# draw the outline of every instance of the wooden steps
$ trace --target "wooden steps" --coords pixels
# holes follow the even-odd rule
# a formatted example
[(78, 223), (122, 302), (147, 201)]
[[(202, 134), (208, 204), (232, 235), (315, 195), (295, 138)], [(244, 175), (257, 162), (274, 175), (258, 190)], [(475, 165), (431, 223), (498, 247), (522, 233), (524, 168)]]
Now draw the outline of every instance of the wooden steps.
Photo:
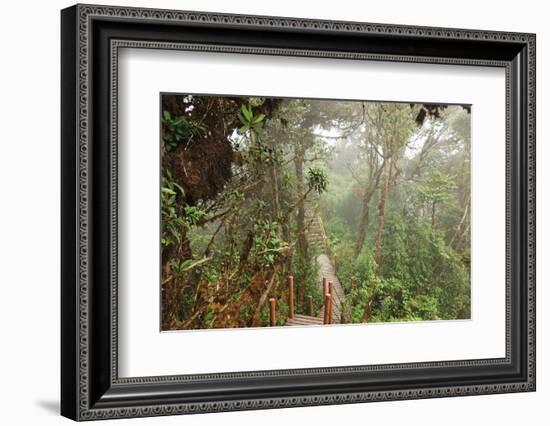
[[(349, 308), (344, 302), (345, 298), (345, 293), (335, 272), (335, 268), (328, 255), (328, 250), (324, 226), (318, 211), (318, 199), (315, 198), (306, 202), (305, 209), (306, 239), (310, 248), (314, 248), (320, 252), (316, 259), (319, 269), (319, 277), (317, 283), (324, 299), (323, 279), (332, 283), (332, 305), (331, 309), (332, 313), (331, 324), (338, 324), (342, 322), (342, 310), (345, 310), (344, 315), (348, 319), (350, 315)], [(285, 325), (289, 326), (324, 325), (324, 305), (316, 317), (304, 315), (296, 314), (293, 319), (288, 319)]]
[[(320, 267), (319, 274), (320, 274), (318, 284), (322, 292), (323, 290), (323, 278), (332, 283), (332, 324), (337, 324), (341, 323), (342, 315), (342, 310), (344, 297), (344, 292), (338, 279), (334, 272), (334, 268), (329, 258), (326, 254), (322, 254), (316, 258)], [(324, 321), (324, 306), (323, 306), (317, 317), (298, 314), (297, 313), (293, 319), (288, 319), (286, 324), (288, 326), (323, 325)]]
[(308, 215), (305, 220), (306, 224), (307, 232), (306, 236), (309, 247), (317, 249), (321, 252), (325, 252), (325, 244), (323, 231), (322, 226), (317, 215), (310, 216)]
[(316, 317), (298, 314), (297, 313), (293, 319), (288, 319), (286, 323), (287, 326), (296, 326), (317, 325), (323, 325), (323, 318), (321, 317)]

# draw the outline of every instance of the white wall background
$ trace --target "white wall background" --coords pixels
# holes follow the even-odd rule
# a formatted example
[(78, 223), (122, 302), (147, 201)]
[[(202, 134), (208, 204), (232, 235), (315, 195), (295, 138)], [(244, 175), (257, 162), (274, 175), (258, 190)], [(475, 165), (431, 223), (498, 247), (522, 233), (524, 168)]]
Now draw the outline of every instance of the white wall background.
[[(2, 199), (0, 210), (0, 379), (1, 423), (7, 425), (30, 424), (50, 425), (69, 424), (68, 420), (58, 416), (59, 392), (59, 179), (59, 9), (71, 5), (68, 1), (57, 0), (45, 1), (12, 1), (2, 5), (0, 29), (0, 183)], [(533, 32), (537, 33), (538, 179), (538, 298), (538, 389), (536, 393), (348, 405), (146, 419), (108, 421), (101, 424), (216, 425), (275, 425), (313, 422), (324, 425), (346, 422), (373, 425), (416, 425), (543, 424), (547, 422), (550, 397), (550, 294), (546, 286), (550, 275), (550, 237), (548, 219), (550, 215), (550, 170), (549, 123), (544, 118), (550, 115), (550, 96), (548, 85), (550, 74), (550, 35), (544, 1), (537, 0), (512, 1), (506, 0), (479, 1), (465, 0), (450, 2), (428, 0), (420, 1), (395, 0), (364, 2), (355, 0), (321, 1), (274, 0), (269, 2), (254, 0), (125, 0), (113, 1), (105, 0), (101, 3), (137, 6), (376, 22)]]

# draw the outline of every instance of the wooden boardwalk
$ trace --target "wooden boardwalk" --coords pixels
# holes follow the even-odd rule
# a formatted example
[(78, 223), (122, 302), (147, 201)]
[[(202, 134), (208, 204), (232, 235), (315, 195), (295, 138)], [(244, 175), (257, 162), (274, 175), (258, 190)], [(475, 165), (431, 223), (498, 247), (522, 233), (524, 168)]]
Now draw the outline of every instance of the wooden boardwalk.
[[(329, 258), (326, 254), (322, 254), (317, 257), (317, 261), (320, 267), (318, 285), (321, 293), (323, 294), (323, 277), (326, 281), (331, 283), (332, 293), (332, 318), (331, 323), (336, 324), (341, 323), (342, 309), (342, 302), (344, 299), (344, 292), (339, 281), (334, 272), (334, 268)], [(324, 323), (325, 307), (323, 306), (317, 317), (312, 316), (296, 314), (293, 319), (287, 319), (286, 326), (322, 325)]]
[(319, 316), (315, 317), (306, 315), (296, 314), (293, 319), (288, 319), (285, 325), (290, 326), (296, 326), (317, 325), (323, 325), (323, 317)]
[[(306, 211), (307, 233), (308, 247), (318, 249), (321, 253), (317, 258), (317, 262), (319, 266), (319, 275), (317, 283), (320, 291), (324, 296), (324, 280), (331, 283), (332, 314), (331, 323), (337, 324), (342, 322), (342, 313), (344, 296), (344, 292), (339, 280), (335, 273), (335, 269), (328, 255), (328, 248), (323, 224), (318, 213), (309, 206)], [(286, 326), (322, 325), (324, 323), (325, 307), (323, 306), (318, 316), (296, 315), (292, 319), (288, 319)]]
[[(317, 257), (317, 261), (320, 267), (318, 284), (323, 292), (322, 285), (323, 276), (328, 282), (332, 283), (332, 324), (341, 323), (342, 302), (344, 299), (344, 291), (335, 273), (334, 267), (328, 256), (326, 254), (322, 254)], [(324, 306), (319, 314), (321, 319), (324, 318)]]

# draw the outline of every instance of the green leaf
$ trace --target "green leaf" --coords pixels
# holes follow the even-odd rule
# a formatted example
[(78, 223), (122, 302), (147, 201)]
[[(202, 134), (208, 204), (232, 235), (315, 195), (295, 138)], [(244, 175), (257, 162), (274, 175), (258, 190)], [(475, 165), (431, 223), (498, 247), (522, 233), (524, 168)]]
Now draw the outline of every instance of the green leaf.
[(181, 194), (184, 195), (185, 195), (185, 191), (184, 190), (178, 183), (174, 182), (172, 182), (175, 187), (180, 190)]
[(186, 269), (189, 266), (193, 263), (193, 261), (192, 259), (189, 259), (182, 261), (179, 266), (179, 269), (182, 270)]
[(246, 121), (250, 122), (252, 120), (253, 116), (251, 108), (243, 104), (241, 107), (241, 111)]
[(265, 119), (265, 115), (263, 114), (259, 114), (258, 116), (254, 117), (255, 118), (251, 121), (255, 124), (258, 123), (260, 123)]

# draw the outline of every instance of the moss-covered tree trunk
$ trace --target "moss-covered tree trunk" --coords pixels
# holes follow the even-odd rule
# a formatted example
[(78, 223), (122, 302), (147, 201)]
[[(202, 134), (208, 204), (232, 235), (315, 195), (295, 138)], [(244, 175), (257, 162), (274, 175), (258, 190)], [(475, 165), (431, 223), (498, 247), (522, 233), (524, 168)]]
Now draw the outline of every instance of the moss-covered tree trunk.
[[(300, 201), (297, 207), (296, 221), (297, 235), (297, 250), (300, 266), (304, 267), (307, 261), (308, 250), (306, 234), (304, 195), (305, 191), (304, 186), (304, 177), (303, 173), (304, 157), (305, 155), (303, 146), (298, 141), (295, 145), (294, 161), (296, 180), (296, 190), (297, 196)], [(297, 282), (297, 301), (299, 306), (303, 306), (304, 290), (305, 283), (301, 282)]]
[(382, 258), (383, 238), (383, 233), (385, 221), (386, 209), (387, 200), (390, 186), (392, 164), (392, 159), (390, 156), (384, 167), (384, 183), (381, 189), (380, 196), (380, 200), (378, 208), (378, 224), (375, 247), (375, 259), (377, 266), (377, 275), (380, 274)]
[(374, 173), (371, 173), (371, 177), (368, 188), (366, 190), (362, 202), (362, 208), (358, 230), (357, 237), (356, 237), (354, 253), (355, 257), (359, 255), (363, 247), (369, 225), (369, 221), (370, 205), (372, 198), (378, 187), (383, 165)]

